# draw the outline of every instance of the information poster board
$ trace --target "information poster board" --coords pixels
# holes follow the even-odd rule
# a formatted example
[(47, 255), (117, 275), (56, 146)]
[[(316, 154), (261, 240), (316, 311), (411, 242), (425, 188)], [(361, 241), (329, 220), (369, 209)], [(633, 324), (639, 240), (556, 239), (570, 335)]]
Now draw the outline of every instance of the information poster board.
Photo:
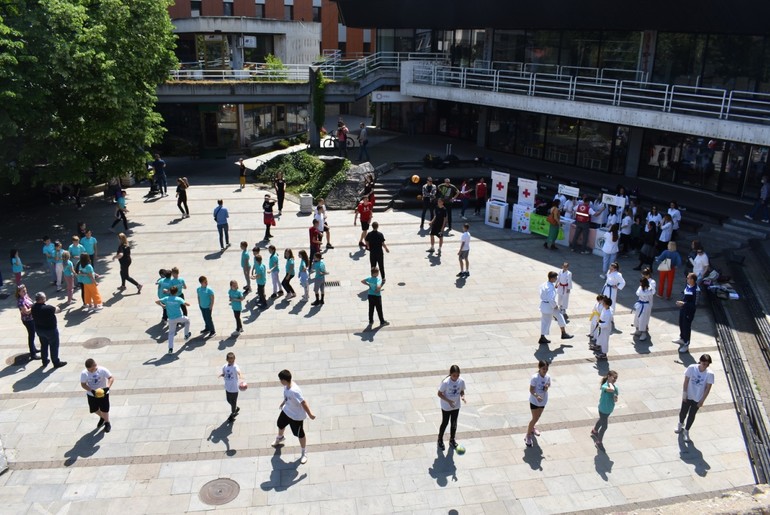
[(512, 218), (512, 225), (511, 227), (513, 231), (529, 234), (530, 232), (530, 215), (535, 212), (533, 210), (530, 206), (525, 206), (518, 204), (513, 205)]
[(508, 185), (510, 178), (510, 174), (493, 170), (491, 171), (490, 192), (490, 199), (503, 202), (507, 202)]
[(537, 181), (528, 179), (518, 178), (518, 200), (517, 204), (534, 208), (534, 204), (537, 191)]

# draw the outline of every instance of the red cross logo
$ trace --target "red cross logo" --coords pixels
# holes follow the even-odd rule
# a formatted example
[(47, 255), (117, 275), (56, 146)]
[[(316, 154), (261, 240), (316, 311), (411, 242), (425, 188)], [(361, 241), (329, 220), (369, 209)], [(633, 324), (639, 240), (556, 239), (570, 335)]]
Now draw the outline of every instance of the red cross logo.
[(496, 185), (496, 189), (497, 187), (498, 191), (500, 191), (504, 188), (504, 184), (502, 182), (498, 182)]
[(526, 198), (528, 198), (531, 194), (528, 189), (525, 189), (522, 194)]

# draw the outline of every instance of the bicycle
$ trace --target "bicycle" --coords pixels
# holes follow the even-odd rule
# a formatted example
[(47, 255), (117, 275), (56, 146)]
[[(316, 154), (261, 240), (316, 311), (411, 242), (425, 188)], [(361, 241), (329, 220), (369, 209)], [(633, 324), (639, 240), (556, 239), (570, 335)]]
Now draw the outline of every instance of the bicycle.
[[(337, 136), (337, 130), (334, 130), (329, 133), (328, 137), (322, 140), (322, 147), (325, 148), (336, 149), (339, 145), (339, 139)], [(354, 138), (349, 134), (348, 135), (346, 141), (347, 148), (355, 148), (356, 142)]]

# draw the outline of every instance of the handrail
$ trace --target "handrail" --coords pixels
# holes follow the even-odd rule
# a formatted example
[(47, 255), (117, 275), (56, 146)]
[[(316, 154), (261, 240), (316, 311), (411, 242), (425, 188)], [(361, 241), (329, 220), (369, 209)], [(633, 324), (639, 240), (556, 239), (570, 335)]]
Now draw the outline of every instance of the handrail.
[[(446, 66), (433, 63), (415, 66), (410, 81), (414, 83), (475, 89), (542, 97), (654, 110), (667, 113), (680, 113), (704, 117), (770, 124), (770, 94), (712, 88), (686, 86), (609, 78), (604, 78), (604, 70), (597, 70), (596, 76), (583, 76), (581, 71), (566, 67), (549, 67), (547, 72), (527, 72), (526, 65), (522, 71), (510, 71), (502, 68), (501, 64), (516, 64), (495, 62), (492, 70)], [(576, 71), (574, 75), (565, 72)]]

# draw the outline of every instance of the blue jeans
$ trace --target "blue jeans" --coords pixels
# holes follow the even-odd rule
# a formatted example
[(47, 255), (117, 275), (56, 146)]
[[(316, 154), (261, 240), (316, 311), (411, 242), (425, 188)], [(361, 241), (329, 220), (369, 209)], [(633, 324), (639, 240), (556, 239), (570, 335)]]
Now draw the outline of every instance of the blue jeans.
[(226, 222), (225, 224), (217, 224), (217, 231), (218, 229), (220, 247), (223, 248), (225, 247), (225, 243), (229, 246), (229, 226)]
[(604, 253), (603, 260), (603, 267), (601, 272), (602, 274), (606, 274), (608, 269), (609, 269), (610, 264), (616, 261), (616, 259), (617, 253), (611, 254)]
[(164, 193), (162, 194), (167, 194), (168, 189), (167, 184), (167, 177), (165, 173), (161, 174), (156, 174), (155, 176), (155, 180), (157, 181), (159, 188), (159, 192)]
[(358, 161), (363, 161), (362, 157), (363, 157), (364, 154), (366, 157), (366, 161), (370, 161), (370, 156), (369, 156), (367, 147), (368, 145), (368, 140), (361, 143), (359, 148)]
[(212, 333), (215, 332), (212, 316), (212, 312), (211, 308), (205, 308), (201, 307), (200, 309), (202, 314), (202, 317), (204, 321), (204, 329)]
[(761, 212), (761, 220), (769, 220), (769, 213), (768, 206), (763, 200), (758, 200), (754, 205), (751, 210), (748, 214), (749, 217), (754, 218), (758, 212)]

